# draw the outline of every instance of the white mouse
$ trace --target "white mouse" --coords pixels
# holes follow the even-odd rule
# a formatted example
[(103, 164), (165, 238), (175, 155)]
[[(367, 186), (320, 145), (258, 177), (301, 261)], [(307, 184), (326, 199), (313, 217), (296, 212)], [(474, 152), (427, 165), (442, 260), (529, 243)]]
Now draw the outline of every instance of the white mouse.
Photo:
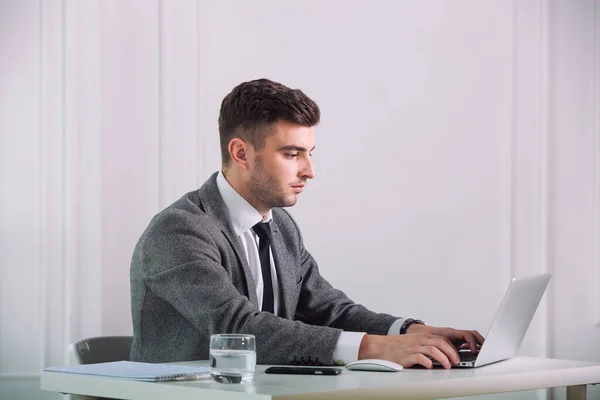
[(399, 364), (391, 361), (379, 359), (363, 359), (348, 364), (344, 367), (349, 370), (373, 371), (386, 372), (395, 372), (400, 371), (404, 368)]

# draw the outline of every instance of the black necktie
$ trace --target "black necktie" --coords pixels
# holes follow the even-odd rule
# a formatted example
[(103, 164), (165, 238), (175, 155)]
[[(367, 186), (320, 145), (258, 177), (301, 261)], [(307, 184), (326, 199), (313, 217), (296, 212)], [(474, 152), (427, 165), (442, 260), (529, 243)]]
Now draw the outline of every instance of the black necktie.
[(269, 223), (258, 223), (251, 228), (255, 231), (259, 238), (259, 255), (261, 266), (263, 281), (263, 295), (262, 310), (274, 313), (274, 297), (270, 264), (270, 255), (269, 251), (270, 241), (270, 227)]

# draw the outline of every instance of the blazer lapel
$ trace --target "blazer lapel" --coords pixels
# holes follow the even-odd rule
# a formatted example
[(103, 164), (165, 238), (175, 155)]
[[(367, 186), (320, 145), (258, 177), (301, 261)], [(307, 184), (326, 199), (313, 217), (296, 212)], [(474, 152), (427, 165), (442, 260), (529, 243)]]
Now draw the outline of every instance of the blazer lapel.
[(293, 319), (295, 315), (295, 311), (296, 305), (294, 300), (297, 296), (296, 279), (296, 273), (294, 269), (295, 259), (291, 253), (289, 252), (279, 231), (276, 223), (272, 220), (271, 225), (272, 236), (271, 247), (277, 272), (277, 275), (280, 288), (280, 315), (288, 319)]
[(222, 229), (222, 231), (234, 250), (242, 269), (246, 282), (248, 293), (248, 297), (251, 302), (258, 308), (258, 301), (256, 293), (256, 286), (253, 278), (240, 240), (233, 230), (233, 228), (228, 229)]
[(256, 294), (256, 286), (249, 267), (242, 244), (233, 227), (230, 222), (229, 213), (216, 184), (216, 177), (218, 173), (214, 173), (204, 185), (199, 190), (199, 195), (204, 207), (206, 213), (215, 217), (215, 221), (220, 225), (221, 230), (233, 249), (243, 272), (246, 282), (247, 290), (247, 294), (250, 301), (258, 308), (258, 300)]

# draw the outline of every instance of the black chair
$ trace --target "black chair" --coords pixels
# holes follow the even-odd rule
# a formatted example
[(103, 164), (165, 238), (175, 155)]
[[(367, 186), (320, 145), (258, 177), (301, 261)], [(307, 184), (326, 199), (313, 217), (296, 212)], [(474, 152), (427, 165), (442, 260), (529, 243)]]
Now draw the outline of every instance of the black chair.
[(132, 340), (132, 336), (107, 336), (105, 337), (96, 337), (84, 339), (73, 343), (68, 346), (68, 351), (71, 365), (89, 364), (116, 361), (129, 360), (130, 356), (130, 351)]

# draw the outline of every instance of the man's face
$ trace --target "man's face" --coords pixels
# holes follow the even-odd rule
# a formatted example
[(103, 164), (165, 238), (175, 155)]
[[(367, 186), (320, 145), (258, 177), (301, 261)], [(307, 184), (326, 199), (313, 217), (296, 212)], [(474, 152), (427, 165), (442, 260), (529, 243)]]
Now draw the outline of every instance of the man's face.
[(311, 160), (311, 152), (314, 148), (314, 129), (310, 127), (305, 127), (281, 121), (276, 124), (275, 131), (266, 140), (264, 147), (257, 151), (252, 148), (249, 166), (249, 188), (250, 202), (262, 214), (274, 207), (288, 207), (296, 204), (298, 194), (303, 191), (308, 179), (312, 179), (315, 175)]

